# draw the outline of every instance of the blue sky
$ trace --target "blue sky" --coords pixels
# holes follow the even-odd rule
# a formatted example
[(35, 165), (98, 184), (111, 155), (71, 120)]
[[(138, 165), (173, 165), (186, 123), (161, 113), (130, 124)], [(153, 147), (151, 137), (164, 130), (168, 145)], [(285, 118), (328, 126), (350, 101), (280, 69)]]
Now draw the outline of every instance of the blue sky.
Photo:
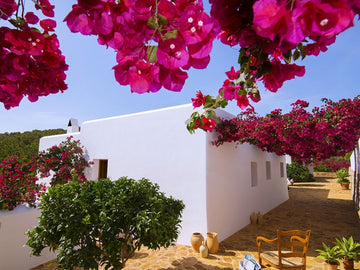
[[(6, 110), (0, 103), (0, 133), (30, 131), (36, 129), (66, 128), (69, 118), (77, 118), (80, 124), (84, 121), (150, 110), (189, 103), (197, 90), (201, 90), (205, 94), (216, 95), (225, 77), (225, 71), (229, 70), (231, 66), (237, 66), (238, 48), (232, 48), (222, 45), (219, 41), (215, 41), (210, 63), (207, 69), (201, 70), (192, 69), (188, 72), (189, 76), (182, 91), (178, 93), (162, 89), (158, 93), (142, 94), (131, 93), (129, 86), (120, 86), (115, 80), (112, 68), (116, 63), (115, 59), (116, 53), (111, 49), (98, 45), (95, 37), (71, 33), (62, 21), (71, 8), (73, 1), (54, 0), (57, 24), (57, 32), (60, 42), (60, 48), (65, 56), (69, 67), (66, 81), (69, 88), (64, 92), (40, 98), (37, 102), (33, 103), (24, 98), (19, 107)], [(268, 92), (260, 85), (262, 100), (255, 105), (256, 112), (263, 114), (277, 108), (282, 108), (286, 113), (290, 108), (290, 104), (299, 99), (310, 101), (310, 107), (322, 105), (321, 98), (325, 97), (336, 101), (342, 98), (353, 98), (360, 94), (359, 73), (360, 49), (360, 24), (356, 19), (356, 25), (338, 36), (336, 43), (330, 46), (328, 51), (317, 57), (308, 57), (302, 62), (306, 67), (306, 73), (304, 77), (285, 82), (284, 86), (275, 93)], [(236, 115), (240, 110), (232, 103), (226, 110)]]

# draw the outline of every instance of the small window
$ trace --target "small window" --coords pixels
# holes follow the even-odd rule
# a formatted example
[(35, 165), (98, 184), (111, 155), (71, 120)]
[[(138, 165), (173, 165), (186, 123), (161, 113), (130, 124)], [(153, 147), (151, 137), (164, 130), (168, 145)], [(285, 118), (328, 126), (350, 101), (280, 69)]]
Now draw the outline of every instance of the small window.
[(270, 161), (266, 161), (266, 180), (270, 180), (271, 178), (271, 165)]
[(280, 162), (280, 177), (283, 178), (285, 173), (284, 172), (284, 163), (282, 162)]
[(258, 183), (257, 177), (258, 179), (257, 172), (257, 163), (255, 162), (251, 162), (251, 186), (253, 187), (257, 186), (257, 181)]
[(98, 179), (102, 179), (107, 178), (108, 161), (109, 160), (99, 160), (99, 168)]

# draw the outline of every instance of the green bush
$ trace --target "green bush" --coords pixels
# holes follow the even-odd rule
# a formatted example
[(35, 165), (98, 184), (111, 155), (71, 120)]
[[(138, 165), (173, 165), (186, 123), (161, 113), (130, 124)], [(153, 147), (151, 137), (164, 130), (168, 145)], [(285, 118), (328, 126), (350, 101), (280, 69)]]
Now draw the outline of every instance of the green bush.
[(296, 162), (292, 162), (291, 164), (287, 164), (286, 169), (287, 167), (287, 177), (288, 179), (292, 179), (295, 182), (313, 182), (315, 181), (313, 175), (309, 172), (308, 168), (305, 167)]
[(138, 181), (124, 177), (115, 181), (104, 179), (97, 181), (89, 181), (82, 184), (77, 181), (72, 181), (66, 184), (50, 187), (47, 193), (43, 195), (39, 206), (41, 213), (39, 225), (32, 230), (27, 232), (29, 239), (26, 244), (32, 249), (32, 254), (39, 256), (42, 250), (47, 247), (53, 250), (58, 250), (57, 261), (60, 269), (72, 269), (77, 266), (86, 269), (98, 269), (99, 264), (106, 268), (119, 269), (123, 268), (128, 258), (143, 245), (151, 249), (156, 249), (162, 247), (167, 247), (175, 242), (178, 237), (181, 219), (181, 214), (184, 208), (184, 203), (171, 197), (167, 197), (159, 191), (159, 186), (144, 178)]
[(323, 164), (318, 164), (320, 165), (314, 166), (314, 171), (317, 172), (331, 172), (331, 170), (327, 165)]

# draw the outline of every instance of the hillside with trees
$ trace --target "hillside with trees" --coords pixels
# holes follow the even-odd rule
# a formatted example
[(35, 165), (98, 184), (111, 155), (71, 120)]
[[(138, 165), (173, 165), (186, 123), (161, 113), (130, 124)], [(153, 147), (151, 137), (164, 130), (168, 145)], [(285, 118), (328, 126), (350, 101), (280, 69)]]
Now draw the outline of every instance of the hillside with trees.
[(20, 156), (28, 160), (33, 156), (37, 155), (39, 148), (39, 141), (41, 137), (66, 133), (66, 130), (62, 129), (51, 129), (47, 130), (37, 130), (22, 132), (4, 133), (0, 133), (0, 161), (15, 155)]

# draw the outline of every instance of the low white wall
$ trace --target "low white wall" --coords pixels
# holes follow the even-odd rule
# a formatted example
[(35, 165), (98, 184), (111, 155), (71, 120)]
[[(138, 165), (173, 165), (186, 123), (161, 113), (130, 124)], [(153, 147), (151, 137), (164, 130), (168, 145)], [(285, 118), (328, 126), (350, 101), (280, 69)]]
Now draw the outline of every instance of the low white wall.
[(56, 254), (44, 249), (40, 257), (32, 256), (29, 255), (31, 250), (28, 246), (24, 246), (28, 239), (25, 232), (35, 227), (38, 223), (38, 218), (40, 215), (40, 210), (21, 205), (12, 211), (0, 210), (0, 269), (5, 270), (26, 270), (39, 265), (50, 261), (56, 258)]
[[(266, 213), (288, 199), (288, 193), (286, 177), (286, 162), (285, 157), (280, 157), (268, 152), (264, 152), (252, 145), (247, 144), (237, 145), (234, 143), (226, 143), (219, 147), (212, 146), (210, 143), (215, 137), (214, 135), (208, 137), (209, 142), (207, 160), (207, 201), (208, 231), (216, 231), (220, 242), (250, 223), (250, 215), (254, 212)], [(256, 162), (257, 166), (257, 185), (252, 187), (251, 178), (251, 162)], [(266, 179), (266, 161), (270, 162), (271, 179)], [(284, 167), (284, 176), (280, 177), (280, 162), (282, 162)]]

